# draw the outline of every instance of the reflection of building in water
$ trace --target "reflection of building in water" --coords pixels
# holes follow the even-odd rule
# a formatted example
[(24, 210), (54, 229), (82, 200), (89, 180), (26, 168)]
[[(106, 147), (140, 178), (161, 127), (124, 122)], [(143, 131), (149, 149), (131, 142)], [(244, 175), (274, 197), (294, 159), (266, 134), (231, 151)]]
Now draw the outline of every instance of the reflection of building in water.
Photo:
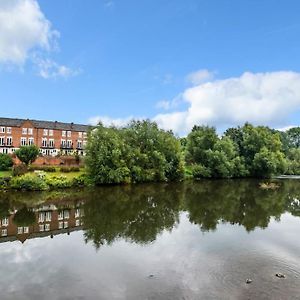
[(10, 216), (2, 218), (0, 221), (0, 243), (10, 241), (20, 240), (23, 244), (27, 239), (50, 236), (52, 239), (55, 234), (56, 235), (63, 233), (70, 233), (70, 232), (82, 229), (83, 223), (82, 218), (84, 214), (83, 208), (77, 207), (71, 207), (67, 206), (63, 208), (59, 208), (51, 204), (32, 209), (36, 218), (36, 222), (29, 226), (22, 226), (14, 223), (14, 218), (17, 211), (16, 209)]

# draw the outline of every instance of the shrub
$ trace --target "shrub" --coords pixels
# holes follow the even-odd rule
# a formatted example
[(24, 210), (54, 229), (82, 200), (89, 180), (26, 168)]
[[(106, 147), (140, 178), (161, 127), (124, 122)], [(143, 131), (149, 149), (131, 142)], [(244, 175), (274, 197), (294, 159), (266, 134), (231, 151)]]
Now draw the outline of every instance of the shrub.
[(11, 157), (7, 154), (0, 154), (0, 171), (5, 171), (9, 169), (9, 168), (13, 166), (13, 161)]
[(72, 180), (71, 180), (66, 177), (61, 175), (62, 176), (47, 176), (45, 179), (46, 184), (51, 188), (67, 188), (72, 187)]
[(194, 165), (192, 168), (192, 173), (194, 178), (197, 179), (205, 178), (209, 178), (211, 177), (211, 173), (209, 169), (201, 165)]
[(70, 166), (70, 171), (73, 172), (80, 172), (80, 167), (76, 166), (72, 166), (71, 168)]
[(60, 167), (60, 172), (64, 173), (68, 173), (71, 172), (71, 168), (67, 166), (64, 166)]
[(25, 174), (26, 172), (27, 174), (28, 169), (26, 165), (22, 164), (20, 165), (15, 165), (12, 170), (12, 175), (15, 176), (20, 176)]
[(17, 211), (13, 218), (13, 222), (18, 226), (28, 226), (33, 225), (36, 221), (36, 217), (34, 212), (26, 207), (23, 207), (23, 208)]
[(77, 187), (82, 187), (90, 184), (89, 179), (86, 174), (82, 174), (78, 176), (73, 178), (72, 181), (72, 186)]
[(35, 145), (32, 145), (28, 146), (23, 146), (18, 149), (15, 153), (19, 160), (25, 164), (28, 165), (34, 162), (38, 156), (39, 154), (39, 150)]
[(33, 171), (37, 170), (47, 172), (56, 172), (56, 168), (53, 166), (30, 166), (29, 169), (29, 171)]
[(0, 189), (5, 189), (9, 187), (9, 183), (11, 179), (11, 177), (0, 177)]
[(10, 183), (11, 188), (19, 190), (36, 191), (41, 191), (46, 190), (49, 188), (46, 182), (41, 178), (33, 174), (26, 174), (18, 177), (14, 177), (11, 181), (11, 185)]

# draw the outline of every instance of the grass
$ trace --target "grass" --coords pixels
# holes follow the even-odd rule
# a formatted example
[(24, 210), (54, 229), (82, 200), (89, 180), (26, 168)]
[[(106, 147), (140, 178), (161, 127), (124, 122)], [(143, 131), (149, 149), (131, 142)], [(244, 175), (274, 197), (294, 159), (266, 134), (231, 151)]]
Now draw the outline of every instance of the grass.
[(11, 171), (0, 171), (0, 177), (7, 177), (11, 176), (12, 172), (11, 174)]

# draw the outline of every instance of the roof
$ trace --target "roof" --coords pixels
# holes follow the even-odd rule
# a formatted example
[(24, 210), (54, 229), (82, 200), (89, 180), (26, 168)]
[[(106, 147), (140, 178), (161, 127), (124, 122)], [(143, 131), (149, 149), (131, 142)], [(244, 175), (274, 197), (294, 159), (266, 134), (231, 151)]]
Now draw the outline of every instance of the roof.
[(32, 122), (33, 126), (36, 128), (59, 130), (66, 130), (73, 131), (86, 132), (92, 127), (89, 125), (78, 124), (72, 123), (66, 123), (54, 121), (47, 121), (37, 120), (27, 119), (5, 118), (0, 118), (0, 126), (11, 127), (21, 127), (24, 122), (28, 121)]

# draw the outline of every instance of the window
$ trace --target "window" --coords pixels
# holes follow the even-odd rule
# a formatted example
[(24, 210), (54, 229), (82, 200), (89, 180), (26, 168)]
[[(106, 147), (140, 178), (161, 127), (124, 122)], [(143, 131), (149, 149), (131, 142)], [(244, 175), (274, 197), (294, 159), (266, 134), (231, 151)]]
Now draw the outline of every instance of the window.
[(59, 222), (59, 227), (58, 225), (59, 229), (63, 229), (63, 222)]
[(70, 148), (72, 147), (72, 140), (68, 140), (67, 143), (67, 147)]
[(53, 130), (49, 130), (49, 136), (53, 136)]
[(71, 137), (71, 131), (67, 131), (67, 137)]
[(8, 227), (7, 226), (9, 225), (9, 221), (7, 217), (6, 217), (2, 219), (2, 226)]
[(87, 136), (87, 133), (85, 131), (83, 134), (84, 138), (88, 137)]
[(33, 135), (33, 128), (28, 128), (28, 133), (29, 135)]
[(54, 139), (49, 139), (49, 147), (54, 147)]
[(0, 133), (5, 133), (5, 127), (0, 127)]
[(80, 226), (80, 220), (78, 219), (76, 219), (75, 224), (75, 226)]
[(64, 216), (64, 215), (63, 211), (60, 211), (58, 215), (58, 220), (63, 220)]
[(63, 140), (62, 138), (61, 142), (61, 146), (64, 147), (66, 146), (66, 140)]
[(25, 233), (29, 233), (29, 227), (23, 227), (23, 232)]
[(27, 128), (22, 128), (22, 134), (26, 135), (27, 133)]
[(62, 137), (66, 137), (66, 131), (62, 131)]
[(68, 228), (68, 222), (66, 220), (64, 223), (64, 228)]
[(1, 236), (7, 236), (7, 229), (2, 229), (1, 232)]
[(77, 146), (80, 150), (82, 147), (82, 141), (80, 140), (79, 141), (78, 139)]
[(47, 147), (47, 138), (43, 138), (42, 141), (42, 147)]
[(22, 234), (23, 232), (23, 227), (18, 227), (17, 230), (17, 234)]
[(82, 138), (82, 132), (78, 132), (78, 137), (81, 138)]
[(44, 222), (44, 214), (45, 213), (41, 212), (39, 214), (39, 222)]
[(6, 130), (8, 134), (11, 134), (12, 130), (12, 128), (11, 127), (7, 127)]
[(48, 135), (48, 129), (44, 129), (43, 131), (43, 135), (46, 136)]
[(51, 211), (47, 211), (45, 214), (45, 217), (46, 221), (50, 222), (52, 217), (52, 212)]
[(75, 211), (75, 218), (78, 218), (80, 215), (80, 208), (77, 208)]
[(44, 231), (44, 224), (40, 224), (39, 227), (39, 231), (42, 232)]
[(27, 138), (23, 137), (21, 139), (21, 146), (25, 146), (27, 143)]
[(5, 137), (0, 137), (0, 146), (4, 146), (5, 144)]
[(64, 210), (64, 217), (65, 219), (69, 219), (69, 211), (68, 210)]
[(50, 231), (50, 224), (45, 224), (45, 231)]
[(28, 141), (28, 145), (33, 145), (34, 143), (34, 138), (29, 138)]
[(7, 137), (7, 141), (6, 145), (8, 146), (12, 146), (12, 137)]

